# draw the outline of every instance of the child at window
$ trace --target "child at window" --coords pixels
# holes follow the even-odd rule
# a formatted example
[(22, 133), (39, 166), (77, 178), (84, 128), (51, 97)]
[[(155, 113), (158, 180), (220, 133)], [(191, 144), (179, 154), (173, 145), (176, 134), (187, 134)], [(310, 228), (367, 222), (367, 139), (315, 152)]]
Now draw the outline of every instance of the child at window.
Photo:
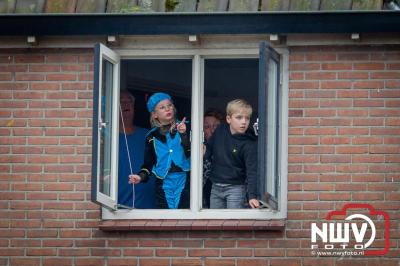
[(189, 179), (188, 177), (190, 169), (190, 142), (186, 130), (185, 117), (181, 122), (177, 123), (176, 116), (176, 110), (170, 96), (165, 93), (155, 93), (149, 99), (147, 103), (147, 108), (150, 113), (150, 123), (153, 128), (147, 133), (145, 146), (144, 161), (142, 168), (138, 174), (129, 176), (129, 183), (137, 184), (141, 182), (147, 182), (151, 174), (156, 175), (156, 202), (157, 208), (167, 209), (189, 208)]
[(210, 200), (210, 208), (215, 209), (220, 209), (224, 208), (233, 209), (244, 208), (247, 192), (249, 199), (248, 203), (251, 208), (258, 208), (259, 204), (257, 197), (257, 140), (255, 134), (248, 129), (252, 112), (252, 106), (244, 100), (240, 99), (236, 99), (228, 103), (226, 110), (227, 115), (226, 118), (227, 124), (223, 123), (217, 128), (207, 143), (205, 157), (206, 160), (211, 160), (211, 173), (210, 178), (212, 182), (212, 186)]

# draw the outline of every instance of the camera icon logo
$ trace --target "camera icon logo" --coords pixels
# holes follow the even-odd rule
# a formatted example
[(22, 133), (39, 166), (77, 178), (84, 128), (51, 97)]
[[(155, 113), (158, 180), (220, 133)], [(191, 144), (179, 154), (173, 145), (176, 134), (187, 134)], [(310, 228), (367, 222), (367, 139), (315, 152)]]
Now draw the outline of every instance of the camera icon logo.
[[(364, 204), (353, 203), (349, 204), (345, 204), (341, 210), (329, 212), (326, 217), (326, 220), (331, 221), (335, 217), (346, 217), (340, 222), (323, 222), (320, 228), (316, 223), (311, 223), (311, 249), (317, 249), (330, 252), (321, 252), (325, 255), (337, 255), (341, 254), (373, 256), (376, 255), (384, 255), (389, 252), (390, 244), (390, 221), (389, 214), (384, 211), (375, 210), (373, 206), (369, 204)], [(383, 249), (379, 249), (370, 246), (376, 241), (377, 233), (377, 227), (372, 218), (379, 218), (383, 217), (384, 227), (384, 245)], [(359, 213), (348, 215), (348, 211), (358, 211), (361, 209), (365, 209), (369, 210), (367, 215)], [(356, 251), (355, 254), (352, 252), (343, 252), (347, 249), (351, 249)], [(317, 243), (317, 238), (319, 238), (322, 245)], [(350, 240), (351, 235), (356, 242)], [(333, 251), (331, 250), (342, 250), (341, 252)], [(369, 230), (367, 235), (368, 228)]]

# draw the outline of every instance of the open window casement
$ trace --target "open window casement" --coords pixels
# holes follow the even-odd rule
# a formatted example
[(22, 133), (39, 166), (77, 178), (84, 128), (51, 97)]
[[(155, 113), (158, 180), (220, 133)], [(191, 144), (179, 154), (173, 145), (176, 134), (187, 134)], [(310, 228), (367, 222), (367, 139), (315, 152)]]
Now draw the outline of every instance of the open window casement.
[[(288, 51), (283, 48), (279, 49), (279, 54), (266, 42), (261, 42), (259, 49), (253, 45), (245, 49), (232, 48), (225, 50), (211, 48), (207, 49), (173, 50), (156, 48), (130, 49), (122, 49), (115, 52), (100, 44), (95, 45), (93, 105), (94, 109), (93, 124), (92, 180), (92, 201), (104, 207), (102, 214), (102, 219), (268, 219), (279, 219), (286, 218), (287, 212), (286, 202), (287, 192), (287, 147)], [(174, 90), (181, 81), (189, 90), (190, 108), (179, 114), (191, 114), (191, 147), (190, 208), (173, 210), (159, 209), (118, 209), (118, 177), (119, 101), (120, 87), (132, 86), (134, 92), (141, 93), (141, 86), (133, 86), (143, 78), (147, 78), (154, 82), (163, 82), (167, 85), (172, 81)], [(256, 209), (211, 209), (202, 207), (203, 194), (202, 196), (203, 116), (205, 107), (215, 105), (222, 109), (226, 108), (225, 98), (229, 101), (236, 98), (250, 99), (258, 119), (258, 148), (257, 153), (258, 167), (257, 171), (259, 199), (265, 203), (264, 208)], [(255, 90), (250, 91), (247, 86), (243, 91), (241, 83), (247, 80), (255, 81), (249, 86)], [(145, 87), (144, 93), (154, 93), (154, 89), (162, 86)], [(185, 73), (176, 72), (177, 66), (185, 68)], [(168, 93), (177, 94), (172, 89), (164, 88)], [(166, 84), (163, 77), (173, 77)], [(213, 90), (207, 80), (215, 82)], [(136, 76), (129, 77), (126, 73), (135, 73)], [(236, 85), (234, 94), (230, 88)], [(222, 90), (221, 84), (227, 84)]]
[(118, 133), (119, 115), (117, 111), (119, 103), (119, 90), (120, 60), (119, 55), (100, 43), (95, 46), (94, 71), (94, 95), (93, 136), (93, 147), (92, 170), (92, 191), (91, 196), (93, 201), (100, 204), (105, 207), (115, 210), (117, 206), (117, 166)]
[(279, 150), (280, 140), (279, 127), (280, 115), (279, 96), (281, 84), (280, 79), (280, 55), (266, 42), (261, 42), (259, 56), (259, 105), (258, 130), (258, 163), (259, 191), (261, 203), (274, 210), (278, 210), (280, 205), (279, 198), (280, 185), (279, 166)]

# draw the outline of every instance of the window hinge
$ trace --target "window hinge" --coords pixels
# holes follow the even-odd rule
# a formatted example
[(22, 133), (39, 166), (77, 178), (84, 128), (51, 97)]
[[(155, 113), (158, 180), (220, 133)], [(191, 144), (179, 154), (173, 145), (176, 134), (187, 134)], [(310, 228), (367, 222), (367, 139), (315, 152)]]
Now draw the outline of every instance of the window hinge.
[(104, 128), (108, 125), (107, 124), (106, 122), (102, 122), (102, 120), (100, 120), (99, 123), (99, 128)]

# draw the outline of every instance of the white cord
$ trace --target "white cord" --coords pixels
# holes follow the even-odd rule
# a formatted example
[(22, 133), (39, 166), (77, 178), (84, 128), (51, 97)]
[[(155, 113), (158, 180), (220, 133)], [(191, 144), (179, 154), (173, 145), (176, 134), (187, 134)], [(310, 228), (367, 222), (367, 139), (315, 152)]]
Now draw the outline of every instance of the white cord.
[[(123, 118), (122, 114), (122, 110), (121, 105), (119, 106), (121, 118), (123, 130), (125, 140), (125, 144), (127, 152), (129, 164), (130, 172), (132, 176), (133, 174), (131, 159), (130, 153), (127, 140), (126, 132)], [(133, 194), (133, 209), (135, 205), (135, 191), (134, 184), (132, 184)]]

